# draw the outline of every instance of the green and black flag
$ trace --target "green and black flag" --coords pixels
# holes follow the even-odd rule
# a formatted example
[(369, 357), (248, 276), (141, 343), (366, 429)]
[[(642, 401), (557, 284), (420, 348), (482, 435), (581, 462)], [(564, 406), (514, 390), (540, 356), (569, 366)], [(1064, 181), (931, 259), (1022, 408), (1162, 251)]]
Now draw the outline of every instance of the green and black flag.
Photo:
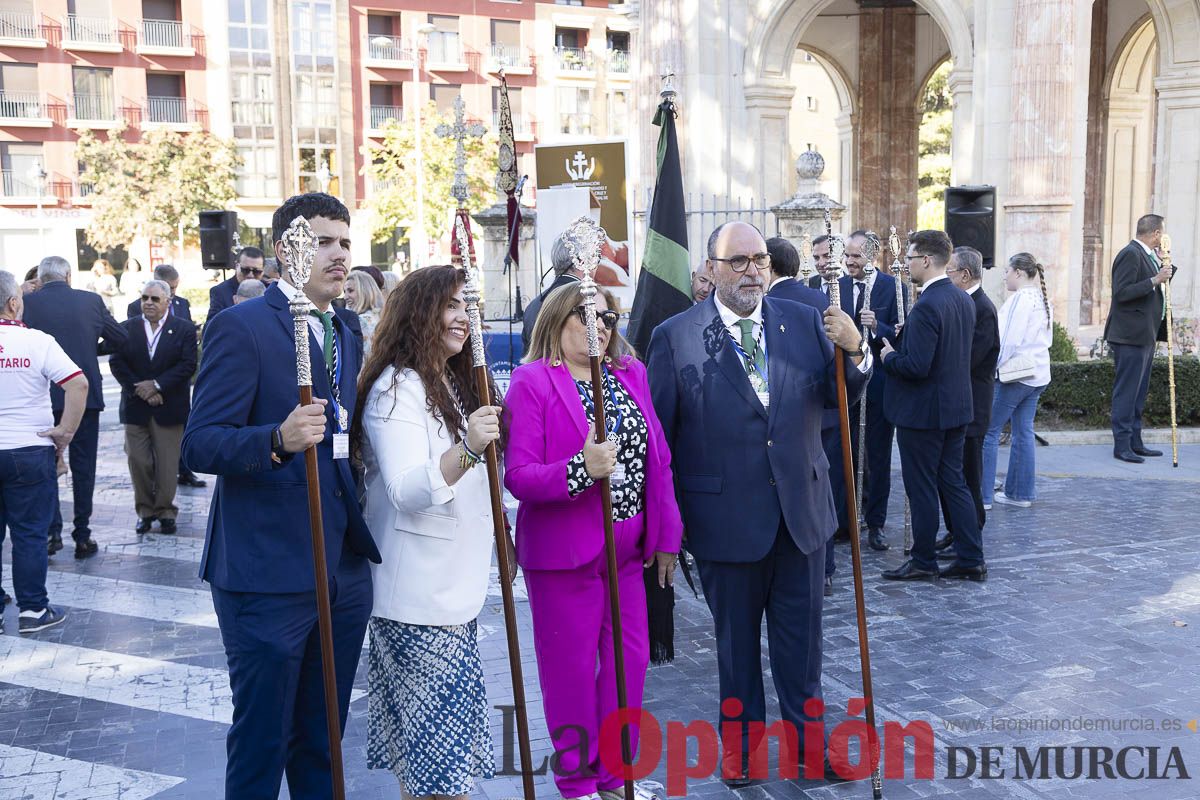
[(676, 113), (671, 99), (664, 99), (658, 108), (653, 121), (660, 129), (657, 152), (657, 179), (649, 216), (649, 228), (628, 328), (628, 339), (638, 353), (645, 356), (653, 330), (659, 323), (693, 306), (681, 164), (675, 123)]

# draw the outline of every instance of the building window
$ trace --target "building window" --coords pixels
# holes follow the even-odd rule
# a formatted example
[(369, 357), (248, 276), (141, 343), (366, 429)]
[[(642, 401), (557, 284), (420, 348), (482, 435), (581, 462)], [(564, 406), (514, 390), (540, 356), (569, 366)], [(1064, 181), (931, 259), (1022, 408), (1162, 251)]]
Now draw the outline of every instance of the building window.
[(244, 197), (279, 197), (281, 193), (279, 177), (279, 147), (270, 28), (269, 0), (228, 0), (229, 21), (232, 129), (236, 147), (244, 162), (234, 183), (238, 195)]
[(512, 67), (523, 66), (528, 63), (523, 54), (521, 45), (520, 22), (508, 20), (491, 20), (491, 56), (495, 63), (505, 67)]
[(369, 88), (370, 96), (370, 129), (381, 129), (387, 126), (392, 121), (399, 122), (403, 120), (401, 84), (371, 83)]
[(32, 64), (20, 64), (6, 63), (0, 66), (0, 118), (40, 118), (46, 115), (38, 85), (37, 66)]
[(4, 197), (30, 197), (37, 196), (39, 192), (38, 181), (34, 175), (40, 166), (44, 171), (45, 164), (42, 143), (0, 143), (0, 165), (3, 193)]
[(807, 51), (803, 51), (804, 61), (810, 63), (815, 62), (815, 58), (811, 53)]
[(72, 67), (73, 91), (73, 116), (79, 120), (108, 121), (115, 120), (114, 105), (113, 70), (107, 69), (80, 67)]
[(337, 43), (333, 0), (291, 0), (292, 26), (293, 117), (293, 135), (298, 169), (297, 191), (324, 191), (335, 194), (339, 193), (339, 178), (340, 168), (337, 156), (339, 149), (337, 81)]
[(818, 111), (818, 102), (816, 97), (810, 96), (806, 96), (806, 107), (808, 111), (813, 112)]
[(559, 129), (561, 133), (573, 135), (591, 135), (593, 131), (591, 107), (591, 90), (586, 88), (566, 87), (557, 87), (557, 101), (559, 116)]
[(430, 14), (428, 18), (434, 29), (428, 36), (428, 62), (442, 64), (457, 64), (463, 62), (459, 31), (460, 17)]
[(612, 136), (627, 136), (627, 123), (629, 114), (628, 93), (624, 91), (614, 91), (609, 94), (608, 111), (609, 122), (608, 127), (608, 134)]
[(582, 49), (586, 44), (585, 32), (574, 28), (555, 27), (555, 47), (562, 48)]
[[(510, 111), (512, 119), (514, 134), (530, 133), (530, 123), (525, 117), (522, 110), (522, 90), (518, 87), (509, 87), (508, 92)], [(500, 87), (492, 87), (493, 129), (498, 130), (500, 106)]]
[(461, 85), (455, 84), (434, 84), (430, 86), (430, 96), (437, 108), (438, 113), (444, 115), (450, 115), (454, 114), (454, 104), (455, 98), (461, 94)]

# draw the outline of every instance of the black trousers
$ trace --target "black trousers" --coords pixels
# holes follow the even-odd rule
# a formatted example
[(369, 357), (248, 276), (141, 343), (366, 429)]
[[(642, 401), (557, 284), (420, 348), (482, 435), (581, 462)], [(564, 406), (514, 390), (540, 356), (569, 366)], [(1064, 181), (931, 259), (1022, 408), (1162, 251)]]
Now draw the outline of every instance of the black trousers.
[[(963, 450), (963, 476), (975, 507), (979, 527), (982, 532), (986, 522), (986, 512), (983, 506), (982, 495), (982, 460), (983, 436), (965, 436)], [(939, 495), (943, 517), (948, 532), (953, 533), (953, 523), (945, 495), (939, 491)]]
[[(87, 540), (91, 534), (89, 525), (92, 512), (97, 456), (100, 409), (86, 409), (79, 426), (69, 446), (67, 455), (72, 479), (73, 513), (73, 526), (72, 537), (78, 542)], [(49, 533), (51, 538), (61, 537), (63, 522), (57, 491)], [(55, 425), (59, 424), (62, 410), (54, 412)]]
[(896, 427), (904, 482), (910, 502), (913, 536), (912, 560), (916, 566), (925, 569), (937, 569), (937, 562), (934, 544), (939, 526), (939, 496), (945, 497), (950, 521), (955, 533), (954, 547), (957, 557), (964, 565), (973, 566), (983, 563), (982, 538), (971, 496), (963, 476), (963, 449), (965, 425), (948, 430), (931, 430)]
[(1110, 347), (1114, 357), (1115, 377), (1112, 395), (1111, 416), (1115, 451), (1127, 450), (1133, 447), (1143, 447), (1142, 434), (1142, 416), (1149, 385), (1155, 347), (1151, 345), (1143, 346), (1111, 343)]

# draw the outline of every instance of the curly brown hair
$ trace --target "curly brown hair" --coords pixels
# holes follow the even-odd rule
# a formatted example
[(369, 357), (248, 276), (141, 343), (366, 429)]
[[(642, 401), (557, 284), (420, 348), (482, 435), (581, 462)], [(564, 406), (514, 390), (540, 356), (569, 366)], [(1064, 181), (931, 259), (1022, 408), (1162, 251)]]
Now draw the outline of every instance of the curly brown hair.
[[(360, 373), (358, 383), (358, 401), (351, 427), (351, 442), (353, 455), (360, 462), (363, 437), (362, 415), (368, 392), (388, 366), (394, 367), (393, 388), (398, 380), (401, 369), (412, 369), (421, 378), (427, 397), (427, 411), (447, 427), (453, 441), (459, 442), (466, 423), (455, 397), (447, 388), (443, 376), (448, 375), (458, 389), (468, 416), (478, 409), (481, 404), (469, 345), (447, 360), (443, 356), (442, 338), (444, 330), (442, 313), (465, 279), (463, 271), (456, 267), (445, 265), (422, 268), (407, 276), (387, 298), (373, 338), (372, 349)], [(487, 379), (493, 406), (500, 404), (490, 372)]]

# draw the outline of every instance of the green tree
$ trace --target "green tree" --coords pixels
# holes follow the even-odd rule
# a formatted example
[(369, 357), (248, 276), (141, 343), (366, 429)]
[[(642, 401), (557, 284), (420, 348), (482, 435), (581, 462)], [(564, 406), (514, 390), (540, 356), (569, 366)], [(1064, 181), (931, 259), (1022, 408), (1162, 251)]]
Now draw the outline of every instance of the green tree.
[(925, 87), (922, 97), (922, 116), (919, 130), (918, 195), (918, 229), (941, 229), (944, 224), (944, 190), (949, 186), (951, 169), (952, 105), (951, 96), (948, 89), (948, 77), (952, 67), (948, 59), (932, 74)]
[(198, 211), (224, 208), (236, 198), (234, 182), (241, 160), (233, 143), (206, 132), (181, 133), (163, 130), (145, 131), (136, 142), (126, 138), (126, 127), (122, 125), (102, 140), (86, 129), (77, 144), (76, 156), (81, 165), (81, 180), (93, 186), (92, 202), (93, 218), (87, 229), (88, 241), (100, 251), (142, 239), (176, 242), (182, 222), (186, 239), (194, 240), (198, 226)]
[[(386, 242), (398, 228), (403, 229), (402, 241), (406, 241), (418, 214), (414, 175), (417, 168), (415, 124), (412, 120), (399, 121), (389, 120), (385, 127), (382, 142), (363, 147), (368, 185), (365, 207), (372, 213), (372, 235), (375, 242)], [(439, 114), (435, 105), (431, 103), (422, 112), (421, 127), (424, 186), (423, 220), (426, 234), (435, 239), (448, 231), (457, 202), (450, 194), (454, 178), (456, 145), (454, 139), (438, 136), (435, 131), (440, 123), (453, 124), (453, 115)], [(498, 148), (496, 134), (490, 130), (483, 138), (469, 137), (465, 143), (467, 159), (466, 170), (470, 194), (468, 208), (480, 211), (494, 201), (495, 157)]]

